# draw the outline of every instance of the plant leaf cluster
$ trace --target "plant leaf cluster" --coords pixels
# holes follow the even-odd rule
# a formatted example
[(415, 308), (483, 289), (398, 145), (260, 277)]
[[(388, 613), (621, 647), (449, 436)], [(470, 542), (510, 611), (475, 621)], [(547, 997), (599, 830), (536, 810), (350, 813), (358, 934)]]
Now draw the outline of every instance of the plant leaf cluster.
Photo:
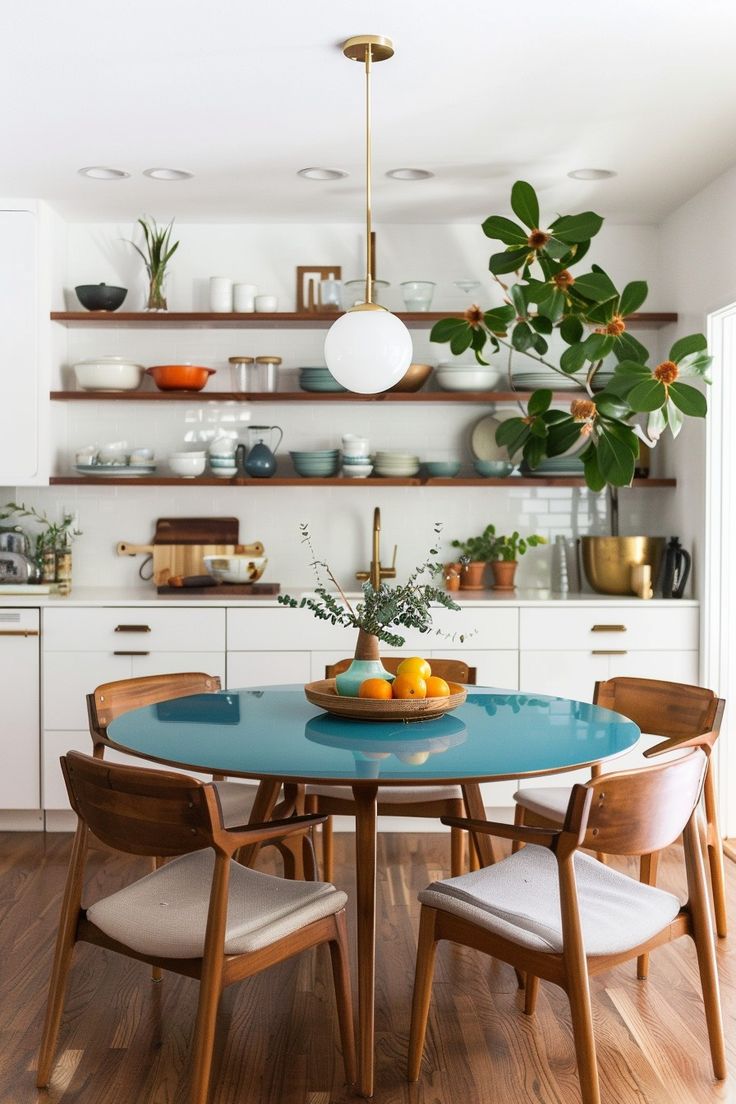
[(488, 524), (480, 535), (471, 537), (464, 541), (452, 540), (451, 546), (460, 550), (462, 561), (469, 562), (516, 561), (527, 552), (528, 548), (535, 547), (547, 543), (546, 538), (535, 533), (522, 538), (517, 530), (509, 535), (497, 534), (494, 524)]
[[(519, 221), (492, 215), (483, 224), (484, 234), (506, 247), (490, 256), (489, 270), (504, 292), (504, 303), (485, 312), (474, 306), (461, 318), (443, 318), (432, 328), (431, 341), (449, 343), (452, 353), (458, 356), (471, 348), (481, 365), (487, 345), (496, 353), (503, 347), (509, 351), (509, 378), (514, 354), (522, 354), (564, 376), (576, 378), (586, 399), (572, 402), (569, 412), (552, 408), (553, 390), (541, 389), (530, 394), (523, 416), (507, 420), (497, 429), (496, 442), (506, 446), (511, 457), (519, 452), (532, 470), (546, 457), (557, 457), (578, 446), (587, 485), (594, 490), (631, 484), (641, 441), (653, 447), (667, 427), (676, 438), (686, 417), (705, 417), (708, 401), (701, 390), (681, 380), (689, 377), (708, 382), (709, 357), (705, 336), (695, 333), (674, 342), (665, 361), (651, 366), (649, 350), (628, 331), (627, 319), (643, 305), (649, 291), (645, 280), (634, 280), (620, 289), (598, 264), (581, 273), (571, 271), (583, 261), (604, 220), (592, 211), (559, 216), (543, 226), (537, 194), (529, 183), (518, 180), (511, 189), (511, 208)], [(595, 387), (596, 376), (609, 355), (616, 360), (613, 376), (601, 391)], [(556, 361), (548, 359), (551, 335), (558, 335), (566, 347)], [(514, 272), (517, 282), (506, 285), (499, 277)]]

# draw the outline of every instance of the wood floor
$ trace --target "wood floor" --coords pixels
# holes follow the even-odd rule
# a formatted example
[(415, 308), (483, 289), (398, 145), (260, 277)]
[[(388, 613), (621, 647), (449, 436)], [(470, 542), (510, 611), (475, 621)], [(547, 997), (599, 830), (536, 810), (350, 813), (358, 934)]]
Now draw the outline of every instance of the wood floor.
[[(34, 1072), (61, 889), (71, 840), (68, 835), (0, 834), (0, 1104), (186, 1104), (189, 1041), (195, 1012), (197, 983), (170, 975), (154, 985), (146, 967), (84, 945), (77, 950), (53, 1080), (47, 1093), (34, 1088)], [(569, 1016), (563, 992), (543, 984), (535, 1019), (524, 1017), (512, 970), (472, 952), (441, 946), (422, 1082), (410, 1087), (404, 1079), (418, 909), (415, 893), (429, 881), (448, 872), (449, 838), (444, 835), (380, 835), (379, 866), (376, 1104), (579, 1104)], [(693, 947), (687, 940), (654, 953), (649, 982), (637, 982), (632, 964), (593, 981), (594, 1012), (604, 1104), (698, 1104), (736, 1100), (736, 910), (731, 909), (735, 934), (717, 947), (732, 1079), (724, 1084), (712, 1081)], [(213, 1104), (341, 1104), (354, 1098), (343, 1087), (327, 953), (323, 948), (227, 990), (221, 1011)], [(145, 868), (140, 862), (96, 851), (88, 899), (111, 892)], [(351, 835), (336, 836), (336, 881), (350, 893), (353, 889)], [(679, 849), (672, 849), (662, 867), (660, 882), (682, 893)], [(728, 863), (730, 902), (736, 900), (736, 865)], [(266, 853), (258, 865), (275, 871)]]

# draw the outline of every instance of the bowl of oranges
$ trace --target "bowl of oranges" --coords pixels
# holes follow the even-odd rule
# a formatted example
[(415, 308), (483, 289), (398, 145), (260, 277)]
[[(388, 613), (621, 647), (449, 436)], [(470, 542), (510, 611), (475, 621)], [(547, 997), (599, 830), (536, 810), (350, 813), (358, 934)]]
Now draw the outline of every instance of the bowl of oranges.
[(346, 718), (371, 721), (428, 720), (442, 715), (456, 708), (466, 700), (467, 692), (463, 686), (433, 675), (428, 661), (420, 657), (409, 657), (398, 665), (396, 676), (391, 680), (380, 678), (368, 678), (360, 685), (358, 696), (338, 695), (334, 678), (316, 681), (305, 685), (305, 695), (310, 702), (328, 712)]

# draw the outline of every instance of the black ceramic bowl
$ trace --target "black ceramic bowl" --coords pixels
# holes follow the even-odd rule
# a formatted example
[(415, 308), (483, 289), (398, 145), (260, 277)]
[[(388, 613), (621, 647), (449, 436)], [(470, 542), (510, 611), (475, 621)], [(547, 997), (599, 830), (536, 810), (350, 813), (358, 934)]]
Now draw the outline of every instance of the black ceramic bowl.
[(101, 283), (97, 285), (82, 285), (75, 288), (76, 294), (83, 307), (91, 311), (114, 311), (121, 306), (127, 294), (127, 289), (108, 285)]

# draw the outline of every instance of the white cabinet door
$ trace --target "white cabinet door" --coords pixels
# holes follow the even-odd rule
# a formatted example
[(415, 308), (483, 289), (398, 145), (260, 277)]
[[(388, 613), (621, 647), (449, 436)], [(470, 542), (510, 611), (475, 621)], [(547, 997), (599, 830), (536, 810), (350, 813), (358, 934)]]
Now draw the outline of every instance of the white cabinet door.
[(528, 650), (520, 653), (520, 688), (522, 692), (565, 697), (581, 701), (592, 701), (595, 681), (608, 679), (609, 665), (609, 656), (594, 655), (589, 651), (542, 651)]
[(36, 213), (30, 210), (0, 210), (0, 362), (3, 366), (2, 399), (0, 403), (0, 485), (28, 485), (38, 481), (40, 464), (39, 457), (39, 394), (38, 319)]
[(71, 730), (87, 729), (88, 721), (86, 706), (86, 695), (103, 683), (131, 677), (131, 658), (127, 656), (116, 656), (109, 652), (79, 652), (48, 652), (43, 654), (43, 707), (44, 729)]
[[(39, 688), (39, 615), (37, 610), (0, 610), (0, 685), (2, 689), (0, 715), (0, 752), (4, 768), (0, 775), (0, 810), (40, 809), (39, 762), (40, 749)], [(36, 635), (20, 636), (25, 630)]]
[(310, 665), (310, 653), (306, 651), (256, 651), (252, 652), (227, 652), (227, 688), (234, 689), (249, 687), (295, 683), (304, 684), (311, 681)]
[(224, 652), (154, 652), (148, 655), (131, 657), (131, 673), (132, 677), (193, 672), (203, 673), (220, 678), (222, 686), (225, 687), (226, 665)]

